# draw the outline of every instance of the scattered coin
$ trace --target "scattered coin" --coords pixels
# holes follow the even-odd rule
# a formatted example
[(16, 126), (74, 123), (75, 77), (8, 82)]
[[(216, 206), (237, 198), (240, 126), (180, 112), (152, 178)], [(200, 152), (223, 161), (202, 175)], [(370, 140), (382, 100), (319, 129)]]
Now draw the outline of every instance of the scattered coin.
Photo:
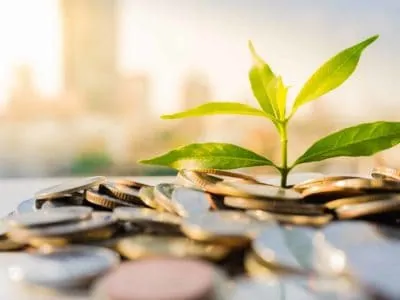
[(133, 260), (150, 257), (162, 256), (202, 258), (213, 260), (220, 260), (225, 257), (226, 257), (229, 252), (229, 248), (221, 245), (213, 244), (201, 243), (182, 237), (155, 236), (145, 235), (138, 235), (133, 237), (129, 237), (121, 240), (117, 243), (116, 249), (124, 256)]
[(86, 286), (90, 283), (97, 277), (102, 275), (119, 264), (119, 257), (114, 251), (104, 248), (85, 246), (73, 246), (58, 249), (52, 249), (48, 252), (38, 252), (27, 254), (21, 258), (17, 265), (10, 267), (9, 271), (11, 279), (30, 284), (52, 288), (64, 288), (81, 287)]
[(36, 200), (32, 198), (32, 199), (25, 200), (18, 204), (17, 208), (15, 210), (16, 213), (19, 214), (28, 213), (33, 212), (38, 210), (38, 206), (39, 206)]
[(400, 191), (400, 182), (391, 181), (387, 181), (379, 179), (358, 178), (356, 179), (348, 179), (337, 181), (332, 184), (340, 188), (347, 189), (360, 190), (372, 192), (385, 192)]
[(110, 182), (118, 185), (122, 185), (127, 186), (131, 188), (139, 189), (143, 187), (151, 187), (150, 185), (140, 182), (136, 181), (132, 179), (124, 178), (123, 179), (119, 178), (120, 179), (114, 179)]
[(177, 225), (181, 225), (181, 218), (173, 214), (166, 212), (157, 212), (151, 209), (145, 208), (120, 207), (113, 210), (113, 212), (116, 218), (122, 221), (134, 222), (135, 223), (148, 222), (152, 222), (164, 224)]
[[(285, 272), (280, 270), (275, 266), (269, 266), (258, 257), (257, 256), (253, 251), (248, 251), (244, 259), (244, 266), (246, 271), (251, 277), (260, 278), (266, 278), (269, 280), (274, 279), (272, 280), (276, 279)], [(287, 271), (286, 274), (288, 273)]]
[(364, 216), (377, 214), (387, 212), (400, 210), (400, 195), (396, 196), (398, 197), (394, 197), (387, 199), (381, 199), (377, 201), (371, 201), (363, 203), (343, 205), (335, 210), (336, 214), (339, 219), (349, 219), (358, 218)]
[(298, 225), (303, 226), (315, 226), (317, 227), (322, 226), (330, 222), (333, 218), (332, 214), (310, 215), (284, 214), (262, 211), (264, 210), (249, 210), (245, 212), (251, 216), (261, 221), (270, 221), (270, 222), (274, 221), (286, 224)]
[(380, 167), (376, 167), (372, 170), (371, 175), (374, 178), (386, 180), (400, 181), (400, 171), (396, 169), (382, 166)]
[(251, 236), (253, 236), (266, 224), (257, 220), (242, 212), (236, 211), (216, 211), (200, 215), (193, 215), (183, 220), (181, 228), (184, 233), (190, 238), (195, 240), (220, 243), (233, 246), (242, 246), (250, 242)]
[(177, 300), (198, 300), (203, 299), (218, 300), (222, 300), (218, 292), (218, 288), (226, 282), (225, 276), (210, 264), (203, 261), (187, 259), (163, 258), (155, 259), (124, 263), (120, 267), (96, 284), (92, 294), (92, 299), (105, 299), (109, 300), (113, 299), (124, 300), (168, 300), (172, 299)]
[(154, 187), (141, 187), (139, 191), (138, 196), (144, 204), (151, 208), (158, 210), (160, 209), (157, 202), (156, 202), (154, 194)]
[(112, 210), (113, 209), (120, 206), (123, 206), (138, 207), (130, 202), (129, 202), (118, 199), (107, 195), (101, 194), (98, 192), (94, 190), (87, 190), (85, 194), (85, 199), (89, 202), (96, 205)]
[(28, 213), (23, 214), (19, 214), (9, 217), (6, 221), (8, 226), (17, 227), (34, 227), (47, 225), (67, 223), (86, 219), (90, 217), (92, 210), (90, 207), (78, 206), (74, 206), (70, 207), (66, 207), (44, 210)]
[(133, 188), (123, 185), (118, 185), (110, 183), (103, 183), (105, 184), (100, 184), (99, 188), (99, 192), (106, 195), (110, 196), (114, 198), (134, 204), (138, 205), (142, 205), (142, 201), (139, 197), (139, 190), (135, 188)]
[(349, 179), (357, 179), (362, 177), (351, 176), (345, 175), (340, 175), (338, 176), (333, 176), (319, 177), (301, 182), (297, 183), (292, 187), (297, 191), (301, 193), (305, 190), (309, 188), (318, 186), (323, 185), (328, 185), (337, 181)]
[(210, 169), (196, 169), (196, 172), (208, 174), (207, 175), (217, 176), (223, 180), (236, 180), (238, 179), (246, 182), (258, 184), (262, 182), (259, 181), (254, 177), (241, 173), (228, 171), (224, 170)]
[(69, 194), (80, 191), (85, 190), (91, 187), (96, 186), (105, 181), (107, 179), (102, 176), (95, 176), (97, 177), (92, 177), (81, 179), (76, 179), (66, 182), (38, 191), (35, 195), (35, 199), (45, 199), (58, 198), (66, 194)]
[(160, 208), (161, 206), (163, 210), (173, 213), (176, 213), (173, 204), (171, 203), (172, 199), (172, 194), (175, 188), (180, 186), (177, 185), (164, 183), (163, 184), (159, 184), (155, 186), (154, 191), (154, 198)]
[(202, 191), (191, 189), (184, 187), (178, 187), (173, 190), (171, 197), (171, 203), (178, 215), (183, 217), (187, 217), (194, 214), (200, 214), (208, 212), (210, 209), (211, 204), (210, 195)]
[(83, 205), (84, 196), (81, 194), (77, 193), (77, 194), (66, 195), (60, 198), (56, 198), (47, 200), (41, 201), (42, 203), (40, 207), (40, 209), (46, 210), (47, 209), (57, 208), (74, 205)]
[(25, 242), (35, 247), (39, 247), (46, 245), (62, 246), (72, 242), (82, 242), (94, 240), (102, 240), (110, 238), (116, 229), (116, 220), (111, 213), (101, 212), (94, 212), (91, 219), (78, 222), (74, 222), (65, 224), (57, 224), (50, 226), (30, 228), (13, 228), (8, 233), (9, 238), (16, 242)]
[(238, 208), (248, 210), (255, 210), (259, 209), (276, 213), (289, 214), (319, 215), (324, 214), (326, 210), (324, 206), (316, 204), (311, 204), (296, 202), (289, 201), (271, 200), (259, 198), (254, 198), (234, 197), (226, 196), (224, 199), (224, 203), (226, 206)]
[(324, 204), (325, 207), (332, 210), (337, 209), (343, 206), (363, 203), (375, 201), (385, 200), (394, 198), (398, 198), (398, 194), (392, 193), (384, 193), (382, 194), (371, 194), (358, 196), (343, 198), (335, 200), (330, 201)]

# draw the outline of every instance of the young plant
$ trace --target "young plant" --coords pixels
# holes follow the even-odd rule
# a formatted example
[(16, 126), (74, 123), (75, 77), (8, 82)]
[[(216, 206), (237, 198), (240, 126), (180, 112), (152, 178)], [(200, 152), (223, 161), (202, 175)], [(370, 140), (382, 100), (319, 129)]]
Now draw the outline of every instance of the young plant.
[(318, 98), (339, 86), (349, 78), (356, 68), (363, 50), (377, 39), (376, 35), (340, 52), (322, 65), (306, 82), (295, 99), (291, 112), (286, 113), (287, 89), (281, 76), (276, 75), (269, 66), (257, 53), (251, 42), (249, 42), (249, 47), (253, 60), (253, 65), (248, 73), (253, 93), (261, 108), (253, 107), (245, 104), (230, 102), (211, 102), (183, 112), (162, 116), (163, 119), (171, 119), (222, 114), (249, 115), (259, 117), (263, 117), (271, 120), (280, 136), (281, 152), (281, 161), (279, 165), (269, 159), (244, 148), (232, 144), (222, 143), (211, 143), (191, 144), (178, 148), (158, 157), (141, 161), (142, 163), (166, 166), (178, 169), (202, 169), (206, 168), (223, 169), (232, 169), (259, 166), (271, 166), (279, 171), (281, 175), (281, 186), (286, 187), (287, 177), (290, 171), (297, 165), (324, 160), (330, 158), (342, 156), (368, 156), (394, 146), (400, 142), (400, 122), (388, 122), (382, 121), (361, 124), (344, 129), (329, 135), (316, 142), (290, 165), (288, 161), (288, 139), (287, 130), (290, 120), (301, 106)]

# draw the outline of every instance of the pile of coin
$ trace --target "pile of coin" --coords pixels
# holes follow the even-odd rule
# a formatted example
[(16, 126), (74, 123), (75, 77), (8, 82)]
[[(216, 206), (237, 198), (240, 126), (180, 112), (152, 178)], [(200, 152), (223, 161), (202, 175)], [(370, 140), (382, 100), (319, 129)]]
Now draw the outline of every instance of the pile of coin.
[(11, 278), (28, 286), (38, 286), (64, 293), (78, 288), (86, 290), (91, 299), (118, 300), (155, 299), (216, 300), (263, 299), (399, 299), (400, 291), (395, 278), (400, 272), (395, 256), (400, 247), (398, 224), (400, 204), (400, 171), (385, 167), (373, 169), (370, 177), (340, 176), (325, 176), (315, 173), (296, 174), (289, 179), (290, 187), (284, 189), (276, 185), (276, 179), (257, 178), (240, 173), (217, 170), (180, 170), (174, 183), (160, 183), (153, 186), (127, 179), (109, 179), (100, 176), (73, 180), (39, 191), (31, 199), (21, 202), (16, 210), (0, 222), (0, 251), (24, 251), (18, 265), (12, 267)]

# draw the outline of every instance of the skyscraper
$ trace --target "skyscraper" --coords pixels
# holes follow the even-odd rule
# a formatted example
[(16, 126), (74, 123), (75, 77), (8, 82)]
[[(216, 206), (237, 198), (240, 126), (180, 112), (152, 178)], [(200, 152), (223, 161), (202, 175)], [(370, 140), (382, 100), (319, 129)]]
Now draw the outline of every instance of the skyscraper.
[(64, 72), (65, 88), (69, 91), (76, 93), (78, 97), (82, 98), (88, 108), (98, 111), (109, 112), (112, 108), (111, 104), (114, 97), (117, 80), (117, 69), (116, 64), (117, 56), (117, 33), (118, 1), (114, 0), (61, 0), (61, 7), (63, 31), (63, 42)]

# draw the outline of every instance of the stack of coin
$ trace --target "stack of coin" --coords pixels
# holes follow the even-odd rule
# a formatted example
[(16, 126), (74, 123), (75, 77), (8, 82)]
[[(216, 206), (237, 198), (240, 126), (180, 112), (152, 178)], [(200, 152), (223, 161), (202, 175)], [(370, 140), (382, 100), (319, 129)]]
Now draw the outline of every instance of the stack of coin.
[[(10, 271), (11, 278), (26, 284), (61, 290), (66, 288), (85, 287), (98, 278), (90, 294), (93, 299), (101, 300), (130, 299), (191, 299), (216, 300), (243, 299), (265, 299), (273, 295), (282, 297), (282, 289), (296, 293), (303, 291), (305, 299), (329, 296), (344, 299), (374, 299), (376, 293), (391, 299), (400, 295), (394, 287), (388, 293), (373, 285), (379, 283), (378, 279), (362, 276), (364, 265), (354, 257), (356, 251), (370, 253), (377, 243), (386, 247), (389, 259), (393, 259), (393, 245), (400, 237), (398, 227), (400, 212), (400, 170), (380, 167), (373, 170), (370, 178), (343, 175), (327, 176), (316, 173), (296, 174), (291, 177), (290, 188), (276, 187), (277, 179), (262, 179), (235, 172), (216, 170), (180, 170), (174, 183), (160, 183), (154, 186), (138, 182), (128, 178), (110, 179), (100, 176), (73, 180), (39, 191), (30, 199), (21, 202), (15, 211), (0, 222), (0, 251), (23, 250), (23, 258)], [(34, 269), (43, 264), (43, 271), (35, 275)], [(120, 258), (124, 263), (118, 267)], [(390, 269), (390, 262), (384, 265)]]

